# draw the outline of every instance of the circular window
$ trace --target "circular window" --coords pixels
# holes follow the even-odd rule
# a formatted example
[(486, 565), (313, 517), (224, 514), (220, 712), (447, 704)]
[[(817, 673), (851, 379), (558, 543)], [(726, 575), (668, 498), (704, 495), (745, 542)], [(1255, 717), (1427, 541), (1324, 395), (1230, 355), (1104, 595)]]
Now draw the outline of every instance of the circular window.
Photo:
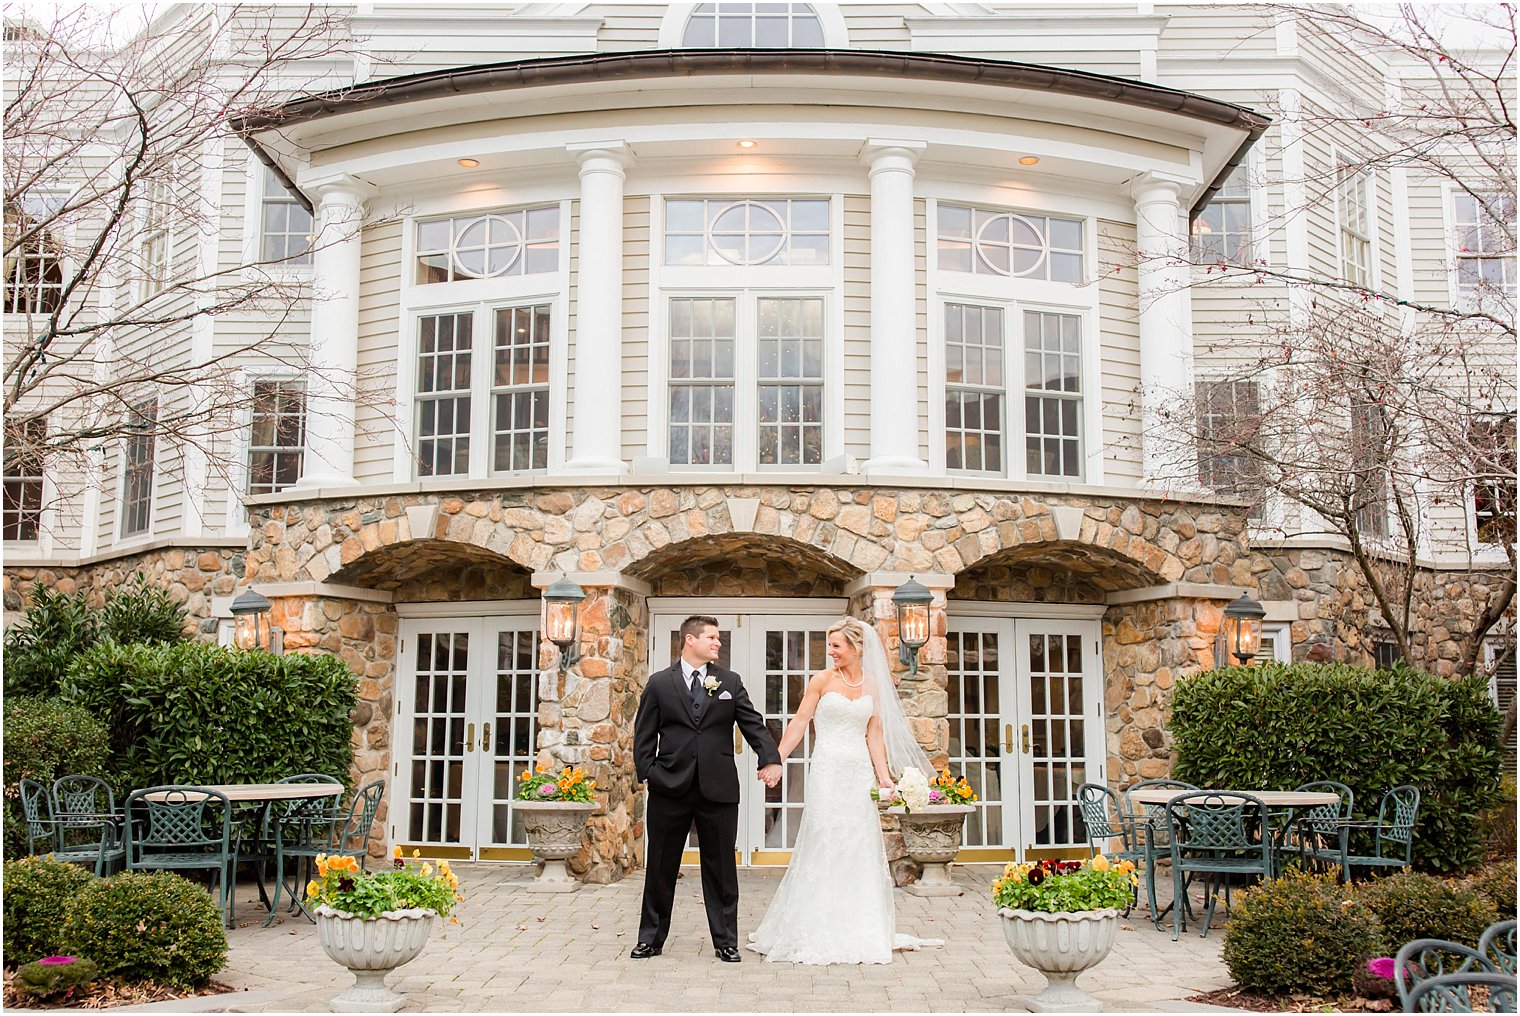
[(521, 231), (515, 223), (501, 216), (488, 215), (471, 222), (456, 235), (452, 257), (458, 273), (477, 278), (486, 278), (498, 276), (510, 270), (522, 255), (523, 239)]
[(734, 203), (722, 209), (712, 218), (709, 233), (710, 246), (725, 260), (735, 265), (758, 265), (769, 261), (785, 248), (787, 237), (787, 229), (780, 216), (769, 206), (747, 200)]
[(1003, 275), (1022, 276), (1037, 271), (1043, 263), (1046, 255), (1045, 240), (1039, 229), (1029, 220), (1013, 214), (1001, 214), (989, 218), (976, 230), (976, 247), (979, 259), (989, 271)]

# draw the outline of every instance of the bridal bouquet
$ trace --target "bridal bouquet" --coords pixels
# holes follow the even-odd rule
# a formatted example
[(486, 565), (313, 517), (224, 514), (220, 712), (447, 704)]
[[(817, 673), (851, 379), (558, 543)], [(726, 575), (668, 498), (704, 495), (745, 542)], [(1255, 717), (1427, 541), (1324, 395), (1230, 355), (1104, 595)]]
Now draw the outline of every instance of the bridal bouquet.
[(905, 812), (910, 813), (916, 809), (923, 809), (931, 803), (931, 793), (927, 778), (923, 772), (916, 768), (910, 768), (905, 771), (893, 790), (884, 797), (880, 788), (873, 788), (870, 793), (873, 800), (884, 801), (890, 805), (903, 807)]

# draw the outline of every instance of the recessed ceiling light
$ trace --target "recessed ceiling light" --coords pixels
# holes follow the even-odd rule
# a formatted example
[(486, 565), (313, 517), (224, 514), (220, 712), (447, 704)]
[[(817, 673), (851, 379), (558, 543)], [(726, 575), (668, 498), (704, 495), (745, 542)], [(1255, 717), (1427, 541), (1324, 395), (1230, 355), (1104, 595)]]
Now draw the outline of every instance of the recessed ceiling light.
[(1025, 156), (1018, 160), (1019, 164), (1025, 166), (1034, 166), (1040, 161), (1038, 157), (1032, 156)]
[(462, 158), (458, 160), (458, 164), (462, 167), (467, 168), (477, 168), (480, 164), (478, 160), (471, 158)]
[(741, 149), (748, 150), (756, 148), (759, 144), (755, 140), (749, 139), (742, 139), (737, 142), (737, 146)]

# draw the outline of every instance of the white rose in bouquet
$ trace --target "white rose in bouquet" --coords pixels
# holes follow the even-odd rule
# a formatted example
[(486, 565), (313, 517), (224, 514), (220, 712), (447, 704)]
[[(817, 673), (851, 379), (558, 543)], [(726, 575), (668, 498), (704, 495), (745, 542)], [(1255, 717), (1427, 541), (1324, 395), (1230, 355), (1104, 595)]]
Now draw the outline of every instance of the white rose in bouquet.
[(914, 767), (906, 770), (897, 785), (898, 795), (907, 811), (921, 810), (929, 804), (929, 789), (926, 775), (919, 769)]

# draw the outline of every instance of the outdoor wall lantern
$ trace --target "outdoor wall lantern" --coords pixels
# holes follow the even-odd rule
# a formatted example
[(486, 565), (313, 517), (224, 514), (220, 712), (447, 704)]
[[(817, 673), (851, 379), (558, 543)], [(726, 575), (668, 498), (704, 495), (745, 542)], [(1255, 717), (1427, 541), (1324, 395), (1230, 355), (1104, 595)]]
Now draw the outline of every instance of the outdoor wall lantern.
[(930, 590), (911, 577), (895, 590), (892, 598), (897, 614), (900, 661), (909, 668), (909, 678), (916, 677), (918, 669), (918, 652), (927, 643), (930, 632), (930, 607), (932, 596)]
[(232, 601), (230, 609), (234, 619), (234, 644), (241, 649), (262, 649), (277, 655), (283, 652), (283, 630), (272, 625), (271, 618), (272, 604), (270, 600), (250, 587)]
[(563, 676), (569, 667), (580, 659), (578, 640), (578, 606), (586, 597), (580, 586), (565, 576), (545, 589), (543, 594), (544, 606), (544, 617), (543, 628), (545, 635), (559, 649), (559, 673)]
[(1237, 658), (1241, 665), (1248, 665), (1259, 650), (1262, 624), (1266, 612), (1262, 605), (1247, 593), (1243, 593), (1224, 608), (1224, 633), (1226, 641), (1226, 664), (1230, 655)]

